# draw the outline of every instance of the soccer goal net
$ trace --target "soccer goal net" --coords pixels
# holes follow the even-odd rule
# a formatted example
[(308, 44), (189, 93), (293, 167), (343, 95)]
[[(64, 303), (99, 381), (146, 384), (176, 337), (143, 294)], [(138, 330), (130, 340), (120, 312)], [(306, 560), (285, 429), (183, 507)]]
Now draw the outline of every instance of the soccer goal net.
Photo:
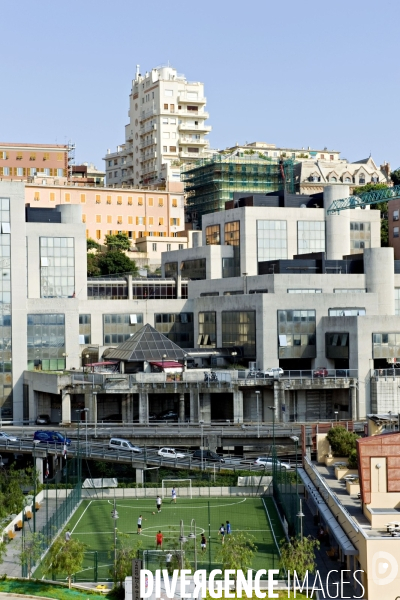
[(176, 494), (177, 498), (182, 497), (188, 497), (192, 498), (192, 479), (162, 479), (162, 498), (164, 499), (169, 497), (172, 501), (172, 490), (175, 489)]
[(159, 569), (169, 568), (174, 569), (178, 569), (185, 558), (185, 552), (177, 549), (173, 549), (171, 550), (143, 550), (143, 568), (153, 572)]

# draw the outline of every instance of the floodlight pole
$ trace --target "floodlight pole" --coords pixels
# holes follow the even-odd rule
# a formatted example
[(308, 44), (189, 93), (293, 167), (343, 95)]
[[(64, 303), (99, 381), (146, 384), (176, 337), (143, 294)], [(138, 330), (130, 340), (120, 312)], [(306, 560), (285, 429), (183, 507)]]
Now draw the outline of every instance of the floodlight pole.
[(260, 436), (260, 427), (259, 410), (259, 401), (260, 391), (258, 390), (256, 390), (257, 408), (257, 438), (261, 437)]
[(117, 520), (119, 517), (118, 513), (116, 509), (116, 501), (114, 496), (114, 502), (113, 509), (111, 513), (111, 515), (114, 520), (114, 579), (116, 583), (117, 577)]

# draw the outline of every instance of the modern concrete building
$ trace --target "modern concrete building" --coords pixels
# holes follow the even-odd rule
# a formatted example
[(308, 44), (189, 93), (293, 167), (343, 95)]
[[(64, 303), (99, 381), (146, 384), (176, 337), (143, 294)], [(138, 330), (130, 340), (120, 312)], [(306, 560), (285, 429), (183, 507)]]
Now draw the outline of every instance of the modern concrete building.
[[(96, 415), (123, 414), (125, 420), (136, 415), (145, 420), (163, 398), (164, 410), (179, 401), (183, 418), (254, 420), (258, 390), (262, 396), (261, 420), (272, 420), (268, 406), (274, 405), (277, 421), (317, 420), (362, 418), (371, 411), (399, 411), (400, 401), (397, 371), (392, 364), (400, 355), (400, 319), (396, 300), (400, 282), (400, 269), (393, 257), (393, 248), (379, 248), (379, 215), (376, 211), (350, 210), (329, 217), (325, 212), (335, 198), (348, 195), (348, 186), (328, 186), (324, 192), (324, 208), (281, 206), (241, 206), (205, 216), (204, 232), (193, 232), (192, 248), (167, 251), (163, 257), (162, 278), (149, 279), (126, 277), (90, 279), (86, 277), (86, 226), (82, 221), (82, 203), (64, 203), (41, 212), (25, 208), (31, 187), (22, 183), (2, 182), (0, 192), (4, 208), (0, 241), (3, 255), (2, 404), (18, 420), (35, 418), (38, 413), (58, 414), (61, 409), (61, 393), (66, 399), (63, 420), (68, 420), (72, 404), (93, 403), (83, 386), (71, 386), (83, 364), (105, 361), (111, 350), (148, 324), (185, 351), (187, 362), (200, 368), (185, 370), (180, 381), (164, 386), (163, 373), (122, 373), (110, 389), (107, 376), (99, 375)], [(236, 365), (264, 370), (280, 366), (284, 372), (278, 379), (253, 375), (231, 368)], [(202, 368), (221, 367), (217, 384), (204, 383)], [(53, 375), (24, 375), (25, 370), (55, 371)], [(154, 347), (156, 363), (163, 359), (162, 348)]]
[(67, 145), (42, 144), (12, 143), (0, 142), (0, 180), (27, 181), (29, 177), (34, 177), (38, 175), (49, 176), (60, 178), (67, 178), (69, 173), (69, 153), (73, 150), (73, 146)]
[(135, 186), (156, 182), (161, 182), (165, 175), (170, 176), (172, 180), (179, 181), (179, 171), (166, 169), (163, 165), (168, 164), (172, 167), (177, 167), (188, 162), (192, 162), (202, 157), (209, 144), (206, 137), (212, 128), (204, 124), (209, 116), (205, 110), (206, 102), (203, 83), (198, 82), (190, 82), (173, 68), (166, 66), (155, 68), (141, 76), (138, 66), (129, 99), (129, 122), (125, 128), (125, 142), (117, 148), (116, 152), (107, 151), (105, 159), (107, 185), (118, 186), (124, 185)]

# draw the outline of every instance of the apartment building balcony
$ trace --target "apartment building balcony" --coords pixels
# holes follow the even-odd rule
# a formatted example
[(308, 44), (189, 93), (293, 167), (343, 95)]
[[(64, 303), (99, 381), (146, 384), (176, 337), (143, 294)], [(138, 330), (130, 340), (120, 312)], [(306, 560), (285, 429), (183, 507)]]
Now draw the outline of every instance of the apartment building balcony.
[(199, 147), (199, 152), (194, 153), (190, 152), (184, 152), (186, 151), (179, 152), (179, 158), (182, 159), (191, 159), (191, 161), (195, 161), (201, 158), (204, 158), (201, 147), (200, 149)]
[(140, 121), (142, 121), (146, 120), (151, 117), (157, 114), (157, 110), (154, 108), (153, 108), (146, 111), (143, 111), (140, 117)]
[(187, 123), (189, 122), (184, 122), (178, 125), (179, 132), (180, 131), (198, 131), (201, 133), (207, 133), (211, 131), (213, 127), (209, 126), (206, 126), (202, 123), (198, 125)]
[(195, 105), (196, 104), (200, 104), (205, 105), (206, 103), (206, 97), (198, 97), (195, 99), (189, 97), (190, 92), (180, 92), (177, 99), (179, 103), (187, 103)]
[(178, 116), (188, 116), (194, 118), (204, 119), (204, 120), (209, 118), (209, 113), (204, 111), (195, 111), (183, 109), (180, 109), (176, 111)]
[(144, 140), (140, 142), (139, 147), (143, 149), (150, 146), (155, 145), (157, 144), (157, 140), (156, 138), (152, 138), (148, 140)]
[(133, 141), (133, 131), (130, 124), (129, 124), (125, 126), (125, 140), (128, 141)]
[(183, 137), (179, 137), (178, 141), (179, 145), (183, 145), (200, 146), (207, 147), (209, 146), (209, 142), (203, 138), (199, 139), (192, 139), (191, 137), (187, 137), (181, 136)]
[(140, 131), (139, 135), (141, 136), (151, 131), (156, 131), (157, 129), (157, 124), (155, 123), (151, 124), (142, 125)]

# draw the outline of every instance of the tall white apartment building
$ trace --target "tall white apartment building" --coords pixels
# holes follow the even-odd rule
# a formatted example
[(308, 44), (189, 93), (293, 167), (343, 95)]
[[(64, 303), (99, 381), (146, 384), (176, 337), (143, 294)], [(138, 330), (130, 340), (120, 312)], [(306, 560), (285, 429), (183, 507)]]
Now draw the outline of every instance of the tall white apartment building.
[(129, 122), (125, 127), (125, 143), (117, 148), (115, 153), (107, 152), (106, 165), (107, 184), (116, 186), (125, 185), (137, 186), (160, 182), (166, 178), (179, 181), (179, 168), (183, 163), (192, 162), (203, 156), (209, 145), (206, 135), (211, 131), (211, 127), (204, 124), (209, 115), (205, 110), (206, 102), (203, 83), (188, 81), (172, 67), (157, 67), (141, 76), (138, 65), (129, 100)]

